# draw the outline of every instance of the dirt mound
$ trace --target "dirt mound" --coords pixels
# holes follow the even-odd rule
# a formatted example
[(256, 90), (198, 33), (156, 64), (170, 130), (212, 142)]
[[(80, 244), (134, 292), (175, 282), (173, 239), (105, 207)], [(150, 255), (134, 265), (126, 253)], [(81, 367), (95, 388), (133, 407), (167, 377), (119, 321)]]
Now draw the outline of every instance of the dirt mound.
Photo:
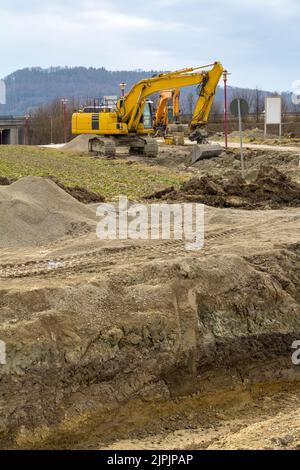
[[(264, 139), (264, 131), (260, 129), (256, 128), (252, 129), (247, 129), (243, 131), (243, 136), (249, 139), (255, 139), (253, 140), (260, 139)], [(240, 135), (239, 131), (234, 131), (230, 133), (228, 137), (231, 138), (238, 138), (241, 136)], [(268, 137), (275, 137), (269, 134), (268, 134)]]
[(205, 176), (200, 178), (194, 177), (186, 182), (177, 190), (172, 187), (163, 190), (146, 197), (146, 199), (165, 199), (179, 201), (186, 201), (203, 203), (215, 207), (236, 207), (250, 209), (263, 208), (296, 207), (300, 206), (300, 185), (291, 181), (291, 179), (273, 167), (262, 166), (259, 170), (256, 178), (253, 183), (249, 183), (240, 176), (234, 176), (227, 179), (213, 176)]
[(0, 176), (0, 185), (9, 185), (15, 180), (10, 179), (6, 177)]
[[(80, 202), (85, 204), (101, 202), (105, 202), (105, 198), (103, 196), (89, 190), (85, 188), (80, 186), (76, 186), (72, 187), (71, 186), (67, 186), (60, 182), (56, 177), (48, 176), (47, 178), (52, 180), (55, 184)], [(16, 181), (16, 179), (7, 178), (7, 177), (0, 176), (0, 185), (9, 185)]]
[(54, 183), (62, 189), (80, 202), (85, 204), (94, 203), (100, 202), (100, 203), (105, 201), (105, 198), (103, 196), (89, 190), (85, 188), (80, 186), (76, 186), (72, 187), (70, 186), (66, 186), (57, 179), (58, 178), (52, 177), (48, 178), (55, 182)]
[(42, 245), (69, 235), (77, 235), (89, 231), (92, 227), (94, 223), (92, 211), (76, 200), (56, 185), (53, 181), (40, 177), (25, 177), (10, 185), (0, 187), (0, 247), (16, 247)]
[(76, 199), (82, 203), (86, 204), (91, 203), (103, 202), (106, 200), (103, 196), (88, 190), (86, 188), (78, 186), (70, 187), (64, 187), (64, 185), (62, 185), (62, 189), (63, 189), (69, 194)]
[[(264, 130), (258, 128), (255, 128), (251, 129), (244, 129), (243, 131), (243, 135), (244, 139), (251, 141), (264, 141), (268, 139), (278, 140), (278, 135), (276, 135), (269, 133), (265, 136), (264, 131)], [(229, 133), (228, 138), (233, 140), (238, 139), (240, 138), (240, 134), (239, 131), (233, 131)], [(213, 140), (224, 139), (224, 134), (223, 132), (219, 132), (213, 136)]]
[(69, 151), (82, 152), (88, 152), (88, 141), (97, 136), (94, 134), (90, 134), (86, 135), (79, 135), (69, 142), (64, 145), (61, 149), (61, 150), (65, 151), (65, 150)]

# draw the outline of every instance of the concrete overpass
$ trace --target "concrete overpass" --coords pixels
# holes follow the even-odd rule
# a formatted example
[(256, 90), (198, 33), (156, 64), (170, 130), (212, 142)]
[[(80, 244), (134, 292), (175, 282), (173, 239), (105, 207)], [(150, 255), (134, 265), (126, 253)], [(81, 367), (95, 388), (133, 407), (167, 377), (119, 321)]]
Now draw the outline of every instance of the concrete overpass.
[(0, 145), (21, 145), (26, 143), (25, 140), (26, 130), (25, 132), (26, 124), (26, 117), (0, 116)]

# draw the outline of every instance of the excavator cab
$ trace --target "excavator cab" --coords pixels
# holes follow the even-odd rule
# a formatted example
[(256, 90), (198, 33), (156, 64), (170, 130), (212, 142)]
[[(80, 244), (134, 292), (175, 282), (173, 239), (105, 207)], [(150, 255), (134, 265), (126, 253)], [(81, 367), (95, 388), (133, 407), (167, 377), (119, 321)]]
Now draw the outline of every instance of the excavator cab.
[(173, 123), (174, 117), (174, 110), (173, 106), (168, 106), (167, 110), (168, 116), (168, 122)]
[(145, 130), (147, 129), (152, 130), (153, 126), (153, 101), (147, 100), (145, 104), (142, 116), (142, 123)]

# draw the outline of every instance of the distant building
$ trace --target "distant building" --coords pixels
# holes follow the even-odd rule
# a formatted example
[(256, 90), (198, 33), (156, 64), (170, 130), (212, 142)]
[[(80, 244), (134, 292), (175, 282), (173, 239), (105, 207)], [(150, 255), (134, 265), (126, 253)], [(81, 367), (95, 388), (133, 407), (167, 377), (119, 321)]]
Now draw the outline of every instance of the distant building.
[(26, 143), (26, 117), (0, 116), (0, 145), (21, 145)]
[(105, 106), (110, 107), (113, 109), (115, 109), (117, 105), (118, 100), (118, 96), (113, 95), (111, 96), (104, 96), (103, 98), (103, 102)]

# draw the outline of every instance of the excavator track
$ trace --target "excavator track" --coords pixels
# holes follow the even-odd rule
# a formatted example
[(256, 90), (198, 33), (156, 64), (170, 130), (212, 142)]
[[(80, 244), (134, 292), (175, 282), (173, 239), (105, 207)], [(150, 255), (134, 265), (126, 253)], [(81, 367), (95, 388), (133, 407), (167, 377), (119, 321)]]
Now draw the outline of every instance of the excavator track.
[(141, 154), (146, 157), (156, 157), (158, 154), (158, 150), (159, 150), (157, 141), (153, 138), (139, 136), (134, 138), (134, 139), (130, 144), (130, 153), (133, 154), (137, 154), (135, 153)]
[(116, 156), (116, 144), (114, 140), (112, 138), (99, 136), (89, 140), (89, 152), (97, 156), (114, 157)]

